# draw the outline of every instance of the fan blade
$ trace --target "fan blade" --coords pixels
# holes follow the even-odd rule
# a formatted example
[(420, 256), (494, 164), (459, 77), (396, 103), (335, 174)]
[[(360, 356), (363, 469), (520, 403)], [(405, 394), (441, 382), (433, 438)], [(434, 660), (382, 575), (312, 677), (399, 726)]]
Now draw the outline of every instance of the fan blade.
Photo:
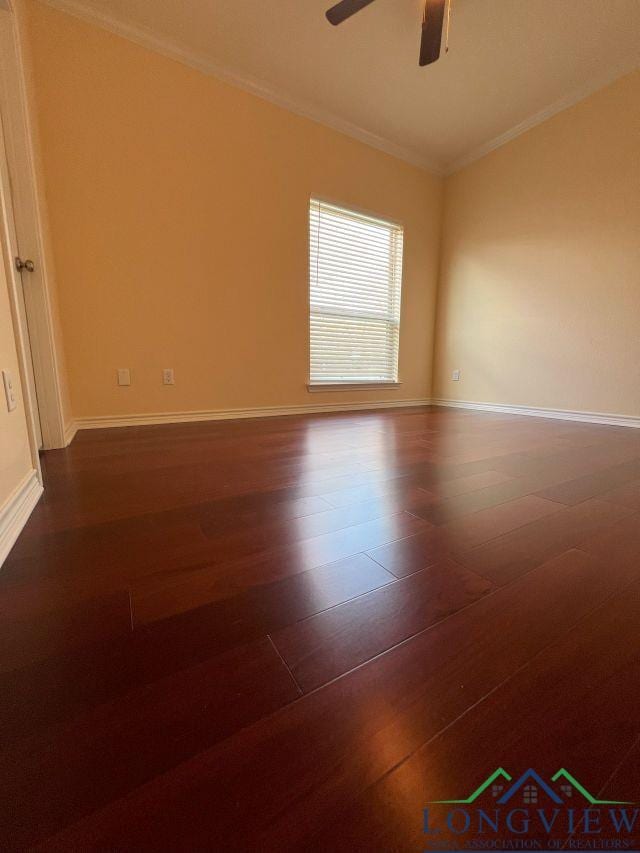
[(334, 25), (338, 25), (374, 1), (372, 0), (342, 0), (327, 11), (326, 16), (330, 23)]
[(440, 57), (445, 8), (447, 0), (426, 0), (422, 28), (422, 33), (419, 64), (425, 66), (436, 61)]

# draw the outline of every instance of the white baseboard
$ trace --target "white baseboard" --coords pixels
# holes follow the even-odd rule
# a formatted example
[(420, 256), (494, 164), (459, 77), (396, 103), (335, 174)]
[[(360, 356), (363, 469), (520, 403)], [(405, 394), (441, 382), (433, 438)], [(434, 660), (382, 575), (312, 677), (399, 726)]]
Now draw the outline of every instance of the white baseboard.
[(526, 406), (497, 404), (455, 400), (433, 399), (432, 404), (438, 406), (466, 409), (489, 412), (537, 417), (625, 427), (640, 428), (640, 417), (617, 414), (540, 408)]
[[(242, 409), (210, 410), (126, 415), (117, 417), (105, 416), (90, 418), (79, 418), (74, 421), (73, 436), (76, 430), (108, 428), (147, 425), (240, 419), (274, 417), (320, 413), (358, 411), (406, 407), (423, 407), (432, 404), (428, 398), (403, 400), (333, 404), (320, 404)], [(71, 429), (67, 429), (72, 435)]]
[(77, 421), (73, 420), (65, 424), (64, 433), (64, 448), (70, 445), (73, 440), (75, 436), (78, 429), (78, 425)]
[(43, 492), (43, 488), (35, 469), (26, 476), (0, 508), (0, 566), (2, 565), (23, 528)]
[(480, 411), (617, 426), (640, 428), (640, 417), (617, 414), (566, 410), (443, 399), (415, 399), (410, 400), (333, 404), (326, 404), (240, 409), (190, 411), (163, 413), (135, 414), (116, 417), (112, 416), (102, 416), (91, 418), (79, 418), (66, 425), (65, 432), (66, 445), (70, 444), (78, 430), (111, 428), (163, 424), (272, 417), (321, 413), (374, 410), (390, 408), (423, 407), (431, 405)]

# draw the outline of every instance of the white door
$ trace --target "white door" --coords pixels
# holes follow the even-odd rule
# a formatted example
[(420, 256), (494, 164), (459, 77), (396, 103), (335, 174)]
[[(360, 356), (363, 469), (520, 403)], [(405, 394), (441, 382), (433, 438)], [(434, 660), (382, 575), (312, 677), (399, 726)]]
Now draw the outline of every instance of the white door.
[(31, 344), (29, 332), (29, 321), (27, 307), (29, 300), (25, 298), (25, 289), (29, 287), (29, 280), (35, 269), (34, 261), (21, 255), (16, 232), (11, 189), (1, 117), (0, 115), (0, 200), (3, 215), (0, 221), (6, 232), (5, 236), (9, 251), (14, 288), (16, 294), (18, 321), (21, 333), (26, 344), (25, 379), (27, 383), (36, 441), (39, 449), (43, 446), (42, 433), (38, 405)]

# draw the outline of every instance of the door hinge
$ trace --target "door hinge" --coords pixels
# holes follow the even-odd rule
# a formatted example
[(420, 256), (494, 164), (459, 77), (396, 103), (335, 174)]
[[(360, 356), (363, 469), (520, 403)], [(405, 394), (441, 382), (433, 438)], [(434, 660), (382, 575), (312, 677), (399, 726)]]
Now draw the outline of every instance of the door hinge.
[(20, 273), (24, 270), (31, 272), (35, 271), (35, 266), (33, 261), (29, 259), (23, 260), (19, 256), (15, 256), (15, 264), (16, 268)]

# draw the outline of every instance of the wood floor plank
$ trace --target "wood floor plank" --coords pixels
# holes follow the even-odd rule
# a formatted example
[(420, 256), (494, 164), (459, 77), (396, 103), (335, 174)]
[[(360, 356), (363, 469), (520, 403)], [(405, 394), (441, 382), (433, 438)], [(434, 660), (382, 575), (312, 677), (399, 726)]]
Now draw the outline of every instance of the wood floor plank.
[(515, 764), (534, 755), (546, 767), (569, 759), (590, 784), (599, 784), (588, 769), (616, 773), (638, 754), (637, 585), (640, 581), (640, 430), (434, 407), (80, 431), (69, 448), (42, 454), (45, 491), (0, 573), (0, 845), (2, 849), (121, 850), (184, 850), (421, 849), (419, 822), (422, 797), (435, 781), (443, 797), (482, 769), (489, 752)]
[(272, 639), (297, 682), (305, 692), (309, 692), (473, 602), (492, 590), (490, 583), (448, 559), (386, 586), (273, 633)]
[[(465, 796), (499, 766), (508, 769), (515, 778), (531, 766), (547, 781), (564, 766), (592, 792), (599, 792), (640, 736), (640, 695), (636, 687), (640, 676), (638, 621), (640, 617), (640, 589), (637, 584), (584, 619), (560, 641), (545, 650), (524, 669), (473, 708), (471, 712), (418, 751), (378, 783), (314, 839), (305, 840), (304, 849), (319, 850), (389, 849), (409, 852), (428, 846), (420, 819), (424, 808), (432, 800)], [(451, 806), (430, 806), (432, 824), (439, 827), (438, 844), (448, 849), (466, 849), (475, 836), (475, 829), (462, 835), (447, 830), (446, 813)], [(600, 845), (625, 843), (614, 827), (603, 820), (597, 835)], [(531, 850), (549, 848), (544, 827), (536, 823), (526, 839)], [(632, 799), (622, 777), (614, 795), (620, 799)], [(489, 793), (478, 805), (491, 809), (496, 804)], [(447, 782), (442, 779), (441, 767), (447, 766)], [(587, 804), (576, 799), (575, 810)], [(505, 729), (505, 719), (516, 722)], [(603, 727), (609, 731), (606, 739), (602, 736)], [(559, 696), (558, 684), (565, 685)]]
[[(5, 607), (0, 614), (0, 672), (16, 669), (65, 652), (73, 648), (128, 635), (132, 629), (132, 617), (129, 591), (121, 591), (98, 598), (90, 599), (77, 604), (43, 612), (38, 607), (18, 616)], [(3, 604), (15, 603), (4, 599)]]
[(458, 518), (532, 494), (552, 483), (562, 481), (565, 476), (556, 469), (545, 472), (530, 474), (447, 499), (424, 508), (415, 509), (415, 514), (436, 525), (442, 525)]
[(0, 751), (0, 847), (12, 850), (36, 843), (62, 824), (69, 823), (207, 748), (237, 730), (294, 700), (300, 693), (270, 642), (263, 638), (136, 689), (63, 724), (20, 741)]
[(464, 552), (458, 557), (462, 563), (498, 585), (507, 583), (554, 555), (574, 547), (594, 531), (605, 529), (626, 516), (631, 514), (631, 510), (609, 503), (592, 499), (521, 527), (505, 535)]
[(612, 526), (599, 530), (591, 530), (578, 545), (581, 550), (600, 559), (606, 564), (616, 569), (620, 566), (632, 565), (640, 561), (640, 514), (635, 513), (626, 516)]
[(629, 750), (628, 754), (598, 793), (599, 797), (603, 799), (615, 799), (621, 796), (619, 792), (624, 792), (624, 797), (635, 804), (640, 801), (640, 734), (638, 734), (633, 747)]
[(25, 549), (19, 549), (3, 567), (1, 585), (50, 578), (61, 579), (75, 574), (87, 576), (87, 561), (90, 554), (92, 577), (101, 572), (111, 575), (122, 573), (132, 577), (143, 571), (146, 566), (157, 563), (158, 555), (175, 554), (208, 547), (208, 541), (197, 522), (182, 519), (162, 522), (154, 518), (136, 516), (132, 519), (122, 519), (85, 528), (69, 529), (39, 536)]
[(503, 504), (499, 504), (452, 521), (442, 526), (441, 530), (449, 542), (452, 551), (459, 552), (496, 538), (534, 521), (559, 512), (562, 508), (557, 504), (532, 495), (528, 495)]
[(143, 581), (136, 584), (137, 590), (158, 591), (175, 587), (177, 596), (189, 597), (190, 606), (195, 607), (240, 592), (253, 586), (273, 582), (292, 575), (299, 574), (360, 553), (380, 544), (408, 536), (429, 526), (425, 521), (403, 512), (383, 517), (318, 536), (298, 541), (289, 546), (269, 550), (235, 560), (214, 560), (207, 548), (190, 552), (185, 560), (184, 554), (158, 561), (157, 573), (149, 572)]
[[(168, 843), (183, 849), (203, 849), (213, 837), (225, 849), (298, 850), (357, 797), (537, 655), (567, 633), (573, 625), (640, 574), (640, 566), (627, 567), (625, 574), (607, 574), (600, 563), (576, 550), (532, 571), (521, 579), (321, 689), (301, 698), (283, 711), (257, 723), (63, 831), (47, 843), (46, 850), (109, 849), (124, 844), (145, 848)], [(547, 595), (552, 583), (555, 595)]]
[(404, 577), (433, 565), (440, 560), (448, 558), (450, 554), (449, 543), (438, 528), (430, 526), (425, 529), (411, 536), (396, 540), (380, 547), (367, 552), (370, 557), (386, 569), (396, 577)]
[(556, 501), (571, 506), (592, 498), (597, 497), (612, 489), (626, 484), (640, 476), (640, 460), (632, 460), (616, 466), (582, 476), (567, 482), (548, 487), (536, 493), (541, 497)]
[(605, 492), (600, 495), (600, 499), (625, 506), (637, 512), (640, 512), (640, 480), (636, 480)]
[(404, 478), (397, 479), (350, 487), (322, 495), (323, 499), (336, 508), (347, 507), (353, 504), (360, 504), (396, 496), (408, 487), (414, 486), (405, 482)]
[(463, 477), (442, 482), (435, 489), (433, 485), (429, 489), (441, 498), (446, 498), (469, 493), (488, 486), (494, 485), (511, 480), (511, 477), (498, 471), (488, 470)]
[(334, 606), (393, 581), (393, 576), (364, 554), (358, 554), (335, 562), (267, 584), (258, 585), (228, 598), (220, 599), (210, 605), (202, 604), (203, 590), (199, 585), (181, 584), (149, 590), (142, 586), (133, 590), (133, 612), (135, 625), (143, 624), (180, 613), (187, 613), (187, 619), (206, 619), (209, 623), (208, 630), (220, 635), (222, 643), (229, 637), (245, 637), (260, 632), (267, 634), (279, 628)]
[[(214, 540), (210, 552), (213, 560), (219, 554), (227, 559), (249, 553), (253, 553), (330, 533), (397, 513), (414, 505), (426, 504), (430, 498), (422, 490), (412, 489), (407, 491), (406, 500), (393, 501), (383, 498), (362, 503), (358, 503), (339, 508), (330, 508), (327, 502), (324, 510), (284, 520), (262, 523), (245, 519), (245, 523), (226, 535), (216, 523), (212, 532), (211, 524), (203, 523), (202, 527), (206, 535)], [(246, 534), (250, 528), (251, 536)]]
[(438, 560), (466, 551), (475, 546), (496, 538), (533, 521), (561, 511), (562, 507), (553, 502), (531, 495), (487, 508), (451, 521), (438, 527), (430, 527), (412, 536), (392, 542), (367, 553), (374, 559), (397, 577), (402, 577), (434, 564)]

